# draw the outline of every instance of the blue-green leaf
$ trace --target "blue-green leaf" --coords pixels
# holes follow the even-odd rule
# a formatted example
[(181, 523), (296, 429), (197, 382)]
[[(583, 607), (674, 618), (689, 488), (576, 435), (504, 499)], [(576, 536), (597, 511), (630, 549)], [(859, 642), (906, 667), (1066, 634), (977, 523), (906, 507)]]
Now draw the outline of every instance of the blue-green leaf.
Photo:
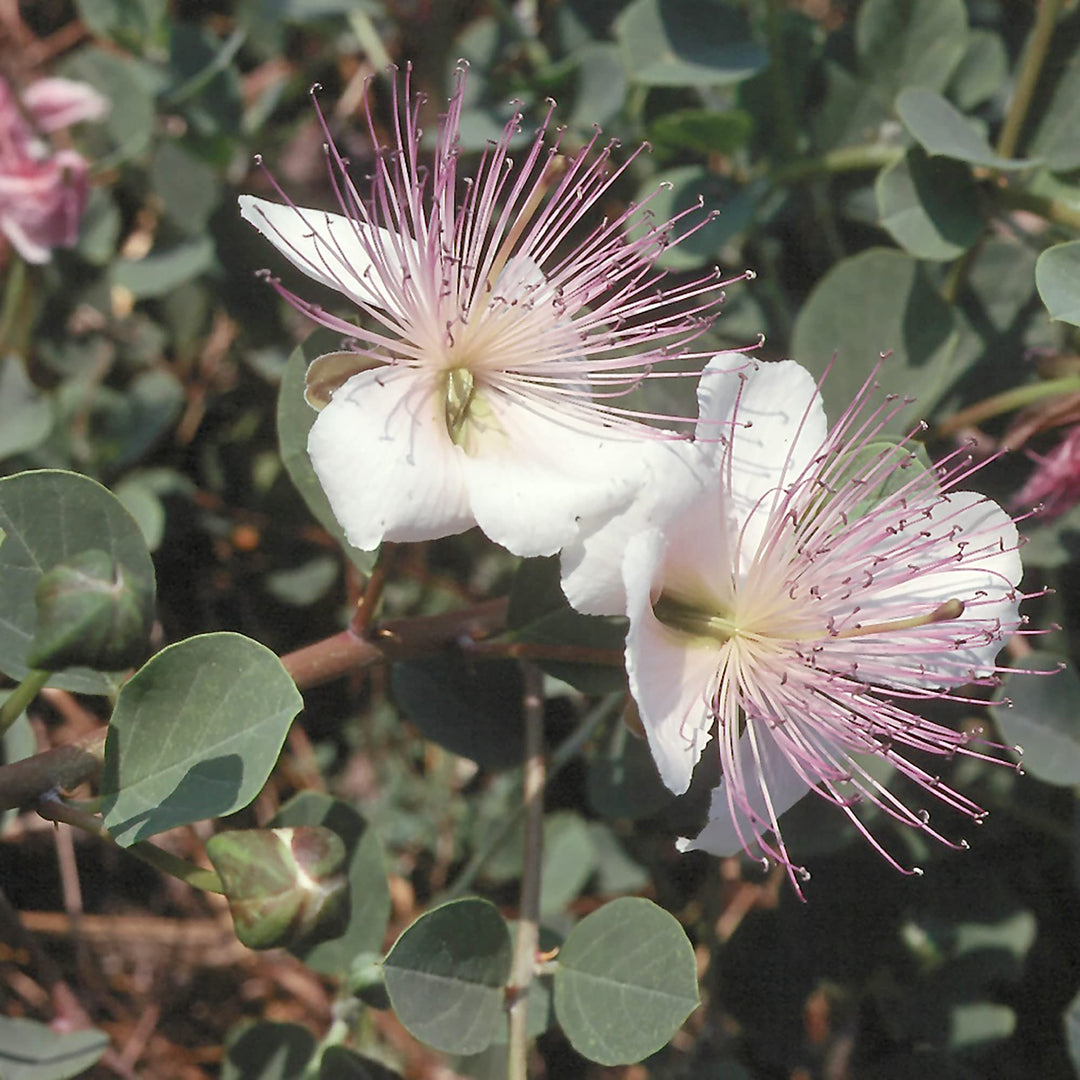
[(458, 1054), (477, 1054), (491, 1044), (499, 1026), (506, 1022), (503, 1010), (505, 985), (510, 974), (512, 945), (507, 925), (497, 909), (487, 901), (473, 898), (449, 902), (424, 914), (400, 936), (385, 959), (385, 982), (395, 1013), (408, 1030), (418, 1039), (437, 1049)]
[(1035, 274), (1036, 285), (1044, 304), (1053, 318), (1080, 327), (1080, 241), (1071, 241), (1056, 245), (1043, 251), (1037, 260)]
[(621, 897), (589, 915), (571, 931), (559, 953), (555, 982), (555, 1008), (559, 1024), (577, 1051), (589, 1059), (609, 1066), (637, 1062), (664, 1046), (699, 1003), (694, 952), (681, 926), (672, 916), (646, 899)]
[[(139, 593), (144, 607), (153, 610), (155, 571), (139, 527), (122, 505), (108, 490), (89, 478), (73, 473), (49, 470), (22, 473), (0, 480), (0, 532), (6, 534), (0, 546), (0, 670), (18, 680), (28, 672), (27, 657), (35, 636), (38, 616), (35, 592), (42, 575), (59, 565), (93, 550), (104, 552), (124, 571), (126, 579)], [(106, 693), (114, 686), (114, 678), (88, 669), (74, 668), (54, 676), (51, 685), (87, 693)]]
[(896, 100), (896, 110), (902, 121), (914, 137), (930, 155), (939, 155), (996, 170), (1025, 169), (1037, 163), (1032, 160), (1002, 158), (994, 152), (983, 134), (958, 110), (939, 93), (925, 87), (909, 87), (901, 92)]
[(698, 86), (723, 85), (742, 81), (765, 67), (768, 58), (764, 49), (752, 38), (748, 25), (734, 7), (719, 0), (634, 0), (616, 20), (616, 35), (623, 48), (627, 72), (632, 82), (653, 86)]
[(98, 1061), (109, 1044), (108, 1035), (96, 1029), (63, 1033), (31, 1020), (0, 1017), (0, 1076), (5, 1080), (67, 1080), (81, 1075)]
[(1061, 659), (1053, 654), (1036, 650), (1023, 658), (1023, 671), (1009, 673), (1005, 678), (1001, 693), (1012, 705), (998, 704), (990, 709), (1005, 741), (1023, 747), (1022, 765), (1025, 771), (1046, 783), (1064, 785), (1080, 784), (1080, 682), (1073, 667), (1062, 668)]
[(105, 824), (118, 843), (125, 846), (175, 826), (230, 813), (246, 805), (258, 794), (274, 766), (290, 724), (302, 706), (302, 698), (277, 656), (263, 645), (236, 633), (214, 633), (186, 639), (158, 653), (120, 689), (107, 736), (103, 782)]

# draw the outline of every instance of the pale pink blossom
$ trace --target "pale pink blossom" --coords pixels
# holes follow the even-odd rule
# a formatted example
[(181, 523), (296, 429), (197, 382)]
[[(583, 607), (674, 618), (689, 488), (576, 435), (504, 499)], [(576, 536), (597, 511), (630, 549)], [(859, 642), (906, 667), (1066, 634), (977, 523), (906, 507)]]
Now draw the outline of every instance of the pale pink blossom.
[[(676, 793), (687, 790), (693, 768), (714, 737), (722, 773), (704, 830), (679, 846), (728, 856), (745, 849), (785, 866), (797, 887), (807, 874), (789, 853), (780, 829), (781, 814), (810, 791), (839, 807), (893, 864), (903, 869), (867, 829), (854, 807), (867, 799), (900, 822), (957, 847), (932, 825), (926, 807), (909, 808), (875, 778), (866, 758), (882, 759), (945, 806), (978, 822), (981, 808), (942, 781), (928, 760), (989, 751), (970, 735), (921, 717), (918, 707), (936, 700), (971, 701), (961, 686), (997, 683), (995, 656), (1018, 626), (1020, 566), (1015, 525), (993, 501), (962, 487), (976, 468), (961, 450), (933, 470), (921, 467), (911, 446), (884, 439), (882, 430), (904, 403), (869, 404), (869, 384), (830, 432), (814, 379), (796, 363), (786, 361), (749, 368), (737, 375), (706, 370), (700, 386), (700, 443), (670, 449), (666, 460), (683, 462), (657, 474), (657, 492), (628, 532), (613, 518), (575, 564), (571, 599), (594, 612), (621, 598), (630, 621), (625, 654), (630, 686), (663, 781)], [(618, 551), (623, 590), (615, 593), (601, 563)]]
[(1037, 465), (1013, 500), (1013, 505), (1019, 509), (1036, 508), (1036, 516), (1047, 519), (1056, 517), (1068, 511), (1080, 501), (1080, 423), (1069, 428), (1056, 446), (1044, 455), (1029, 453)]
[(86, 84), (62, 78), (43, 78), (31, 84), (18, 96), (0, 79), (0, 228), (26, 262), (47, 263), (54, 248), (72, 246), (77, 240), (88, 191), (87, 162), (73, 149), (54, 150), (42, 136), (81, 121), (100, 118), (108, 108), (107, 100)]
[[(357, 308), (358, 322), (342, 319), (296, 297), (274, 279), (278, 291), (316, 321), (341, 333), (352, 351), (318, 360), (309, 373), (309, 400), (324, 406), (311, 431), (308, 454), (335, 513), (352, 544), (368, 550), (384, 540), (423, 540), (456, 533), (478, 524), (489, 537), (521, 556), (553, 553), (574, 537), (582, 517), (611, 512), (631, 499), (644, 476), (640, 455), (651, 440), (676, 437), (646, 425), (658, 417), (620, 407), (620, 398), (672, 356), (697, 357), (687, 347), (708, 327), (722, 298), (718, 273), (659, 291), (666, 275), (654, 265), (667, 246), (679, 241), (674, 221), (653, 222), (643, 207), (617, 208), (612, 188), (637, 152), (619, 166), (597, 132), (580, 148), (563, 149), (563, 131), (552, 129), (550, 108), (531, 145), (510, 156), (523, 119), (516, 113), (470, 177), (461, 175), (458, 141), (466, 86), (462, 67), (446, 114), (441, 117), (430, 164), (421, 150), (420, 101), (395, 82), (393, 143), (383, 147), (369, 109), (367, 127), (378, 152), (369, 191), (357, 189), (327, 131), (327, 161), (340, 213), (297, 207), (278, 189), (282, 203), (241, 195), (241, 214), (302, 272), (344, 295)], [(312, 395), (312, 379), (329, 389)]]

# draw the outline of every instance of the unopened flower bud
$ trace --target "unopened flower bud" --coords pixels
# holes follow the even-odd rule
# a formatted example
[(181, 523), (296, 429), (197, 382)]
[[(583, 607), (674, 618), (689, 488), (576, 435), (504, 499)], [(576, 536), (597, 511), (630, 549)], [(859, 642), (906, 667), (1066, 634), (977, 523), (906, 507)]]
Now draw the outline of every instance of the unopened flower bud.
[(342, 935), (347, 927), (350, 894), (345, 869), (348, 857), (344, 843), (336, 833), (322, 826), (299, 826), (292, 828), (228, 831), (216, 835), (207, 843), (207, 853), (222, 882), (239, 940), (253, 950), (282, 946), (307, 947)]

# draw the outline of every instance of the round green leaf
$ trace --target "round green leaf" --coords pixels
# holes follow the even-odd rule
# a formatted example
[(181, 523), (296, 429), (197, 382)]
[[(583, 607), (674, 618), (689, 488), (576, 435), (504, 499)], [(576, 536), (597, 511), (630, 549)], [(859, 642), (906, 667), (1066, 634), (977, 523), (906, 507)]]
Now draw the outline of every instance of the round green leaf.
[(650, 139), (657, 147), (676, 150), (687, 149), (704, 154), (714, 153), (731, 154), (745, 144), (753, 129), (753, 119), (748, 112), (738, 109), (721, 112), (711, 109), (689, 108), (665, 113), (652, 122), (649, 132)]
[(899, 244), (917, 258), (943, 261), (956, 258), (976, 242), (983, 230), (984, 224), (979, 208), (979, 192), (969, 168), (964, 164), (944, 158), (930, 158), (921, 150), (914, 148), (903, 158), (878, 174), (875, 190), (881, 223)]
[(221, 1080), (299, 1080), (316, 1050), (315, 1037), (301, 1025), (265, 1021), (252, 1024), (230, 1032), (227, 1042), (227, 1054), (221, 1070)]
[(362, 574), (370, 573), (375, 561), (376, 552), (363, 552), (348, 543), (316, 476), (307, 454), (307, 438), (317, 414), (304, 398), (305, 376), (309, 364), (320, 356), (333, 351), (340, 343), (340, 336), (326, 331), (316, 331), (291, 353), (281, 380), (277, 409), (277, 425), (280, 453), (287, 472), (315, 518), (337, 541)]
[(42, 575), (35, 590), (38, 612), (38, 619), (27, 662), (32, 669), (51, 670), (79, 665), (107, 671), (136, 666), (146, 657), (154, 617), (153, 594), (127, 579), (126, 571), (103, 550), (89, 549), (54, 567)]
[(1061, 659), (1047, 652), (1035, 651), (1023, 658), (1023, 666), (1035, 674), (1019, 671), (1007, 674), (1001, 692), (1012, 706), (1000, 703), (992, 707), (991, 712), (1006, 742), (1023, 747), (1022, 765), (1026, 772), (1049, 784), (1070, 785), (1080, 784), (1080, 680), (1071, 666), (1061, 670)]
[(977, 28), (970, 31), (963, 56), (953, 75), (948, 88), (949, 97), (965, 110), (974, 109), (995, 95), (1003, 86), (1008, 75), (1009, 59), (1002, 37), (991, 30)]
[(1038, 125), (1030, 145), (1030, 152), (1045, 160), (1050, 169), (1059, 173), (1073, 171), (1080, 167), (1080, 54), (1074, 48), (1063, 74), (1056, 81), (1050, 101), (1036, 116)]
[(595, 870), (597, 862), (596, 852), (586, 823), (577, 813), (567, 810), (547, 815), (544, 822), (543, 841), (543, 861), (541, 875), (540, 913), (543, 917), (560, 913), (580, 895), (586, 883)]
[(855, 43), (860, 69), (890, 103), (899, 87), (916, 85), (943, 89), (965, 53), (968, 31), (966, 10), (963, 0), (866, 0), (859, 9), (855, 24)]
[(216, 257), (213, 239), (208, 236), (198, 236), (155, 251), (137, 260), (122, 259), (112, 263), (111, 276), (113, 284), (128, 289), (136, 299), (160, 298), (212, 268)]
[(423, 736), (454, 753), (492, 769), (511, 767), (520, 763), (524, 752), (524, 722), (521, 707), (523, 688), (519, 664), (510, 660), (485, 663), (480, 670), (465, 666), (460, 660), (449, 656), (435, 656), (420, 660), (396, 663), (391, 669), (391, 683), (396, 701), (404, 715), (419, 729)]
[(623, 48), (627, 71), (632, 82), (654, 86), (702, 86), (731, 84), (746, 79), (766, 66), (768, 58), (764, 49), (752, 39), (748, 24), (734, 8), (721, 0), (635, 0), (619, 16), (615, 25), (617, 39)]
[(75, 52), (61, 64), (58, 73), (66, 77), (87, 82), (101, 92), (110, 102), (110, 109), (100, 122), (85, 127), (81, 140), (96, 158), (108, 154), (111, 165), (140, 156), (150, 143), (156, 119), (155, 96), (162, 86), (160, 69), (118, 52), (88, 46)]
[(166, 0), (76, 0), (76, 8), (80, 16), (94, 35), (111, 38), (123, 47), (138, 52), (152, 37), (166, 12), (167, 5)]
[(577, 81), (573, 109), (569, 121), (572, 126), (589, 132), (595, 124), (605, 124), (620, 112), (626, 99), (627, 77), (620, 48), (615, 42), (597, 41), (585, 45), (574, 53), (577, 64)]
[(625, 818), (636, 820), (652, 815), (675, 798), (660, 779), (653, 759), (645, 742), (631, 734), (625, 723), (615, 722), (601, 744), (596, 747), (588, 760), (586, 792), (590, 807), (597, 813), (607, 818)]
[(678, 921), (650, 901), (639, 898), (616, 899), (583, 919), (571, 932), (559, 953), (555, 982), (555, 1008), (559, 1024), (577, 1051), (591, 1060), (608, 1066), (635, 1063), (664, 1046), (699, 1003), (694, 952)]
[(363, 952), (381, 954), (386, 927), (390, 916), (391, 902), (381, 841), (367, 821), (352, 806), (321, 793), (303, 791), (282, 807), (272, 820), (274, 826), (320, 826), (334, 832), (344, 844), (347, 861), (345, 872), (349, 885), (350, 904), (345, 927), (341, 935), (320, 944), (292, 949), (308, 967), (323, 974), (338, 974), (349, 969), (355, 956)]
[[(700, 216), (691, 215), (680, 223), (679, 236), (697, 224), (702, 226), (681, 241), (672, 244), (664, 250), (658, 261), (658, 266), (675, 271), (694, 269), (716, 260), (721, 245), (748, 226), (752, 219), (758, 193), (756, 187), (738, 188), (699, 165), (688, 165), (669, 169), (649, 179), (637, 192), (638, 203), (647, 202), (652, 218), (638, 222), (641, 228), (652, 226), (658, 221), (668, 220), (689, 209), (700, 207)], [(711, 220), (704, 220), (709, 213), (716, 213)]]
[(1080, 241), (1072, 241), (1051, 247), (1041, 253), (1036, 263), (1035, 278), (1039, 293), (1052, 318), (1080, 326)]
[(815, 287), (796, 320), (793, 337), (793, 355), (811, 371), (820, 373), (833, 363), (822, 389), (827, 415), (834, 421), (851, 403), (881, 353), (890, 352), (876, 377), (884, 392), (916, 398), (915, 407), (900, 414), (892, 423), (892, 430), (903, 431), (911, 426), (915, 417), (925, 415), (944, 386), (959, 373), (953, 364), (956, 336), (953, 311), (940, 296), (929, 279), (925, 268), (905, 253), (877, 247), (837, 263)]
[(508, 927), (496, 908), (487, 901), (470, 898), (449, 902), (426, 913), (404, 931), (385, 958), (385, 984), (395, 1012), (407, 1029), (418, 1039), (437, 1049), (458, 1054), (477, 1054), (491, 1044), (504, 1020), (505, 985), (510, 975), (512, 946)]
[(67, 1080), (81, 1075), (98, 1061), (110, 1043), (108, 1037), (104, 1032), (94, 1029), (63, 1033), (31, 1020), (0, 1017), (0, 1075), (6, 1080)]
[(1021, 169), (1030, 167), (1034, 162), (1027, 160), (1002, 158), (994, 152), (983, 134), (958, 110), (939, 93), (924, 87), (911, 87), (902, 91), (896, 99), (896, 110), (902, 121), (914, 137), (930, 155), (939, 155), (998, 170)]
[(53, 426), (52, 409), (47, 399), (28, 378), (22, 361), (18, 356), (10, 355), (0, 361), (0, 460), (33, 449), (46, 439)]
[(158, 653), (120, 689), (106, 740), (103, 786), (105, 824), (119, 844), (125, 846), (173, 827), (235, 812), (257, 796), (274, 766), (290, 724), (302, 706), (302, 697), (277, 656), (263, 645), (236, 633), (214, 633), (186, 639)]
[[(130, 588), (137, 593), (142, 610), (153, 611), (155, 588), (154, 568), (138, 524), (111, 493), (96, 482), (78, 474), (52, 470), (22, 473), (0, 480), (0, 531), (5, 535), (0, 547), (0, 670), (20, 681), (29, 669), (27, 657), (37, 629), (38, 611), (35, 592), (43, 574), (94, 549), (105, 553), (123, 572)], [(115, 681), (102, 673), (76, 667), (52, 677), (51, 685), (86, 693), (108, 693)]]

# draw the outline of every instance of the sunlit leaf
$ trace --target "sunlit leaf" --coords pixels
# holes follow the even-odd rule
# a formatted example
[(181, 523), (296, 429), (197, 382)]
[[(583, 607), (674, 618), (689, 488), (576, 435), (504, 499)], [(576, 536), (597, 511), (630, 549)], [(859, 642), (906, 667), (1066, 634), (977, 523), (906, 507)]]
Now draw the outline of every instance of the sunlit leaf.
[(1051, 247), (1042, 252), (1036, 264), (1035, 278), (1040, 297), (1054, 319), (1080, 326), (1080, 241), (1072, 241)]
[(125, 846), (173, 827), (227, 814), (247, 805), (262, 788), (277, 759), (289, 725), (302, 706), (301, 694), (275, 654), (259, 643), (236, 633), (215, 633), (182, 640), (157, 654), (120, 689), (109, 728), (102, 785), (106, 826), (117, 842)]
[(891, 427), (896, 431), (908, 431), (915, 417), (925, 416), (946, 384), (960, 372), (953, 363), (957, 338), (953, 312), (929, 279), (925, 268), (904, 252), (873, 248), (839, 262), (818, 282), (796, 318), (791, 352), (812, 372), (821, 373), (832, 364), (822, 389), (828, 417), (835, 418), (847, 409), (879, 356), (888, 353), (875, 380), (883, 391), (916, 398), (915, 406), (899, 415)]
[(767, 62), (767, 53), (752, 37), (748, 25), (734, 7), (720, 0), (635, 0), (620, 15), (616, 22), (616, 35), (623, 48), (628, 75), (634, 83), (656, 86), (697, 86), (720, 85), (741, 81), (764, 67)]
[(555, 982), (555, 1005), (558, 1022), (577, 1051), (589, 1059), (606, 1065), (635, 1063), (664, 1046), (699, 1003), (694, 952), (678, 921), (648, 900), (622, 897), (593, 912), (572, 930), (559, 953)]
[(0, 1075), (6, 1080), (67, 1080), (81, 1075), (99, 1060), (109, 1044), (109, 1037), (103, 1032), (95, 1029), (69, 1032), (59, 1032), (48, 1026), (31, 1020), (0, 1016)]
[(213, 835), (206, 844), (207, 854), (222, 882), (239, 940), (252, 950), (284, 946), (303, 948), (341, 935), (347, 925), (350, 902), (350, 886), (344, 872), (347, 859), (345, 845), (337, 834), (322, 826), (305, 825), (287, 828), (228, 830)]
[(997, 170), (1023, 169), (1031, 167), (1035, 161), (1003, 158), (993, 151), (984, 135), (958, 110), (939, 93), (924, 87), (911, 87), (902, 91), (896, 99), (896, 110), (904, 124), (928, 154), (942, 156)]
[(959, 162), (928, 157), (921, 150), (912, 149), (904, 158), (883, 170), (876, 179), (875, 190), (881, 223), (901, 246), (918, 258), (940, 260), (955, 259), (973, 245), (982, 233), (984, 222), (979, 205), (979, 192), (969, 168)]
[(503, 1011), (505, 988), (511, 965), (511, 939), (505, 921), (493, 905), (477, 898), (449, 902), (424, 914), (400, 936), (385, 959), (385, 983), (397, 1017), (415, 1037), (439, 1050), (462, 1054), (478, 1053), (492, 1043), (497, 1027), (505, 1022)]

